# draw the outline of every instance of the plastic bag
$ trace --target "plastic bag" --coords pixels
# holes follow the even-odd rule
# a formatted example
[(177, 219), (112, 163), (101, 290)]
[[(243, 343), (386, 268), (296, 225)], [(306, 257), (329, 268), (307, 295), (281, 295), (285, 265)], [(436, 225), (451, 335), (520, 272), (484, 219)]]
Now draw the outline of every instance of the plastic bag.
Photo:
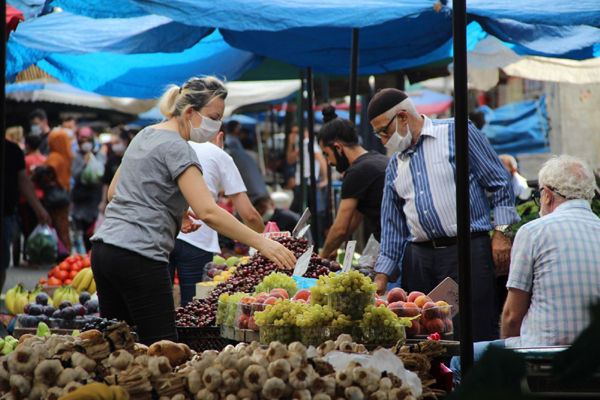
[(369, 238), (367, 243), (361, 256), (357, 261), (357, 264), (354, 268), (358, 270), (366, 276), (374, 277), (375, 275), (374, 267), (378, 258), (379, 250), (380, 245), (372, 234)]
[(280, 232), (280, 230), (275, 222), (268, 221), (263, 232), (264, 233)]
[(38, 225), (33, 231), (29, 237), (27, 243), (27, 255), (32, 263), (42, 266), (52, 265), (55, 263), (57, 256), (57, 239), (53, 234), (51, 228), (47, 225)]
[(88, 161), (84, 169), (81, 174), (81, 182), (86, 185), (94, 185), (98, 183), (104, 174), (104, 165), (91, 153)]

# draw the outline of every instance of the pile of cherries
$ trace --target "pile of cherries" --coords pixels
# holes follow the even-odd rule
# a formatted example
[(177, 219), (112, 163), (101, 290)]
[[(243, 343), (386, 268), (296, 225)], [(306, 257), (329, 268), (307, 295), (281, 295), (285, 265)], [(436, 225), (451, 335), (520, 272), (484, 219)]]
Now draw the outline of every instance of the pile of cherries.
[[(267, 276), (274, 272), (282, 272), (291, 276), (294, 270), (281, 269), (274, 263), (260, 253), (256, 253), (246, 264), (238, 266), (235, 272), (227, 281), (219, 283), (213, 290), (207, 299), (196, 300), (176, 309), (176, 325), (183, 327), (202, 327), (211, 326), (215, 324), (218, 301), (221, 294), (226, 293), (230, 294), (241, 292), (252, 294), (255, 288)], [(309, 278), (316, 278), (320, 276), (341, 270), (340, 264), (319, 257), (313, 253), (307, 272), (303, 276)], [(308, 250), (308, 242), (305, 238), (285, 237), (279, 237), (274, 239), (293, 252), (297, 259)]]

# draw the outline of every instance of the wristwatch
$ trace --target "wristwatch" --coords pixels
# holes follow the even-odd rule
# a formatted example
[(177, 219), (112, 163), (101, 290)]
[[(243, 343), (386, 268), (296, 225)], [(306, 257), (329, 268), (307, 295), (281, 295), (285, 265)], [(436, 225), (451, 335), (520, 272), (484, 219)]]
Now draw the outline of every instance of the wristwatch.
[(513, 233), (513, 229), (512, 225), (498, 225), (494, 227), (494, 231), (498, 231), (502, 233), (504, 236), (509, 237)]

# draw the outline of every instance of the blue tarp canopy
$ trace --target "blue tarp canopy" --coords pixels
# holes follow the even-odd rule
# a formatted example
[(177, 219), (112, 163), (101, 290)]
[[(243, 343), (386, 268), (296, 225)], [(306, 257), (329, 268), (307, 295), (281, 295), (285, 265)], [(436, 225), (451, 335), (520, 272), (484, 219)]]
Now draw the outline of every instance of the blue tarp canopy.
[(489, 140), (491, 145), (498, 154), (510, 154), (514, 156), (524, 153), (537, 153), (551, 151), (547, 135), (549, 130), (545, 94), (540, 99), (515, 103), (504, 106), (490, 112), (489, 108), (482, 110), (486, 115), (486, 121), (490, 121), (484, 126), (483, 132)]
[[(192, 47), (180, 53), (128, 54), (117, 54), (101, 52), (82, 55), (74, 55), (54, 54), (46, 56), (36, 65), (59, 80), (84, 90), (108, 96), (121, 97), (131, 97), (145, 99), (159, 97), (167, 84), (182, 84), (191, 77), (202, 75), (215, 75), (231, 80), (237, 79), (244, 72), (259, 65), (262, 58), (251, 53), (233, 48), (225, 42), (219, 32), (216, 31)], [(7, 71), (17, 72), (21, 69), (15, 68), (15, 56), (23, 48), (9, 40), (7, 51)]]

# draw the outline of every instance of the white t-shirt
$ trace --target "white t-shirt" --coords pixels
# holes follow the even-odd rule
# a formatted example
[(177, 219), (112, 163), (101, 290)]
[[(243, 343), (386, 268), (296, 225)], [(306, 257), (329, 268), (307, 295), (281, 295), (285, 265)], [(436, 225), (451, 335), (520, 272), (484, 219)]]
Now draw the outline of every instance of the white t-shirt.
[[(304, 178), (309, 179), (310, 177), (310, 156), (308, 150), (309, 143), (309, 139), (305, 137), (304, 142)], [(315, 159), (314, 163), (315, 165), (315, 177), (318, 182), (320, 173), (320, 166), (319, 162)], [(296, 184), (300, 185), (300, 164), (298, 161), (298, 166), (296, 169)], [(315, 155), (322, 152), (315, 139), (314, 148)]]
[[(188, 142), (197, 155), (202, 167), (204, 179), (215, 202), (217, 201), (219, 193), (222, 189), (227, 196), (247, 191), (239, 172), (232, 158), (226, 152), (210, 142), (204, 143), (196, 143), (192, 141)], [(222, 252), (219, 245), (217, 232), (212, 229), (205, 224), (201, 224), (203, 225), (195, 232), (184, 234), (180, 232), (177, 238), (204, 250), (209, 252), (218, 253)]]

